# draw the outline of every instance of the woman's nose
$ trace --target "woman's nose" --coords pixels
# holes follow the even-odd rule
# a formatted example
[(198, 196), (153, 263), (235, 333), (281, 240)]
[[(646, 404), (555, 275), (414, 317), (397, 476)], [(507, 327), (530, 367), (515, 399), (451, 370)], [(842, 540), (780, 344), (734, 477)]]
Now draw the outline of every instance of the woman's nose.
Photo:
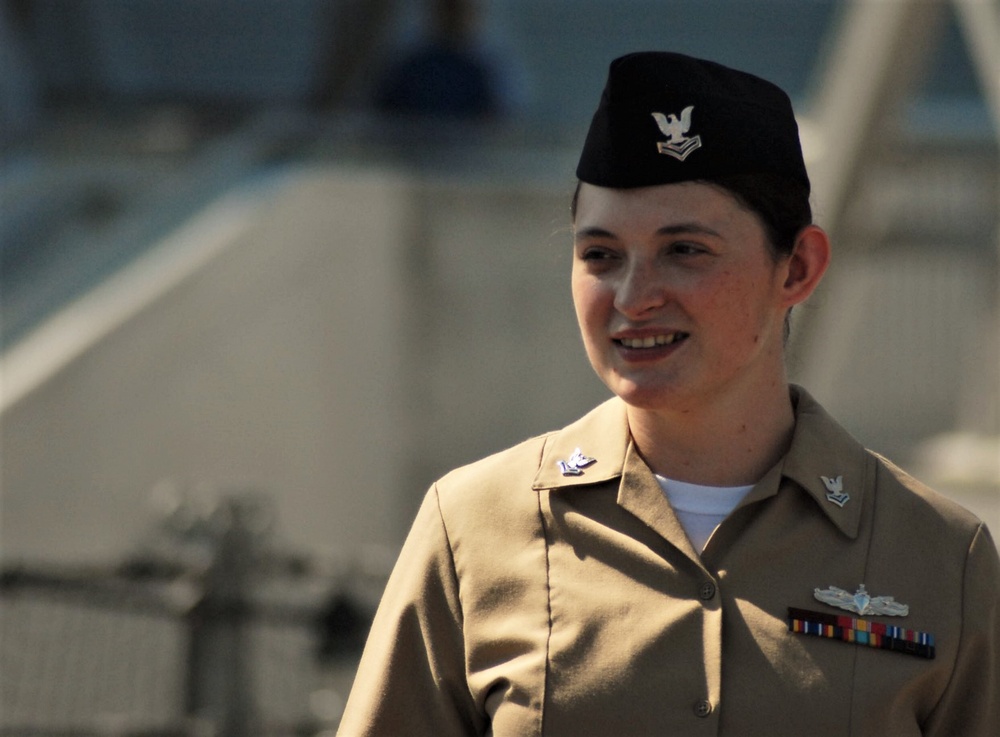
[(665, 304), (667, 300), (667, 287), (660, 275), (648, 265), (636, 264), (627, 270), (617, 286), (614, 304), (616, 309), (621, 313), (629, 317), (641, 317)]

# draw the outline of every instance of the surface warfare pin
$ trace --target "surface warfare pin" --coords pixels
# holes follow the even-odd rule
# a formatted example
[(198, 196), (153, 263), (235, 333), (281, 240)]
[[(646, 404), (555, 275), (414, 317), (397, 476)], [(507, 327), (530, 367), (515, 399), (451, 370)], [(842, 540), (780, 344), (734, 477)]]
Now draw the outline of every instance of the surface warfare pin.
[[(814, 636), (932, 659), (936, 654), (935, 637), (931, 633), (844, 615), (788, 607), (788, 625), (791, 632)], [(910, 610), (907, 605), (896, 603), (893, 597), (885, 596), (872, 597), (862, 583), (854, 594), (842, 589), (832, 586), (827, 589), (814, 588), (814, 597), (821, 602), (862, 615), (906, 616)]]
[(849, 494), (843, 492), (843, 476), (838, 476), (835, 478), (829, 478), (824, 476), (820, 476), (828, 492), (826, 496), (827, 500), (835, 504), (839, 507), (843, 508), (850, 498)]
[(576, 448), (568, 460), (561, 460), (557, 461), (560, 470), (564, 476), (578, 476), (583, 474), (583, 469), (596, 462), (595, 458), (586, 456), (582, 453), (580, 448)]
[(897, 603), (892, 596), (880, 596), (872, 597), (867, 591), (864, 584), (861, 584), (856, 592), (852, 594), (845, 590), (832, 586), (827, 589), (814, 588), (814, 598), (829, 605), (864, 615), (907, 616), (909, 611), (908, 605)]

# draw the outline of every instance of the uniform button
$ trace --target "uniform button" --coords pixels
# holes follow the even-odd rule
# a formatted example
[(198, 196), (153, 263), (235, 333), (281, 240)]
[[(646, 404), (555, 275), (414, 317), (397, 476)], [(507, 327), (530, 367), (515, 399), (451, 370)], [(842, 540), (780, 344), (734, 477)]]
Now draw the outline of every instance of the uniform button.
[(707, 601), (713, 598), (716, 593), (716, 585), (709, 580), (701, 585), (699, 592), (700, 598)]
[(699, 700), (694, 707), (694, 712), (697, 717), (702, 718), (708, 717), (712, 711), (712, 704), (707, 700)]

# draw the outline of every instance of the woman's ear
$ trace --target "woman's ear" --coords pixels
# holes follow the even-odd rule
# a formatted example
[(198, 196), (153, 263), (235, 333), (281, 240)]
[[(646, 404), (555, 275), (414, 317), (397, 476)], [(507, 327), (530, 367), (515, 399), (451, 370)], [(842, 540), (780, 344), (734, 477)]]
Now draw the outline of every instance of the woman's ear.
[(782, 287), (786, 307), (791, 307), (805, 301), (813, 292), (821, 280), (829, 264), (830, 258), (830, 243), (827, 234), (819, 226), (811, 225), (803, 229), (796, 238), (793, 251), (786, 262), (785, 273), (785, 281)]

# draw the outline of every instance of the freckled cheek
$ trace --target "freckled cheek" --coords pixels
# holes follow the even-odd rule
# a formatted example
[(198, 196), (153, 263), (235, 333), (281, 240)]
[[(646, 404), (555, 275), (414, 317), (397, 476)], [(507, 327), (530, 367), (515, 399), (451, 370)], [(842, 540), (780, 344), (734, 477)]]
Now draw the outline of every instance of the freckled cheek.
[(603, 313), (607, 312), (613, 304), (614, 296), (612, 290), (598, 280), (583, 277), (574, 279), (572, 285), (572, 296), (575, 310), (582, 324), (585, 321), (590, 322)]
[(755, 316), (757, 307), (754, 297), (755, 291), (752, 284), (748, 287), (746, 283), (735, 279), (721, 281), (717, 288), (706, 294), (699, 310), (703, 318), (717, 325), (720, 333), (728, 342), (741, 341), (755, 342), (755, 338), (759, 339), (759, 328)]
[(592, 284), (578, 283), (575, 279), (572, 286), (572, 295), (577, 321), (584, 343), (589, 346), (593, 344), (599, 339), (597, 334), (601, 331), (607, 320), (601, 317), (599, 293)]

